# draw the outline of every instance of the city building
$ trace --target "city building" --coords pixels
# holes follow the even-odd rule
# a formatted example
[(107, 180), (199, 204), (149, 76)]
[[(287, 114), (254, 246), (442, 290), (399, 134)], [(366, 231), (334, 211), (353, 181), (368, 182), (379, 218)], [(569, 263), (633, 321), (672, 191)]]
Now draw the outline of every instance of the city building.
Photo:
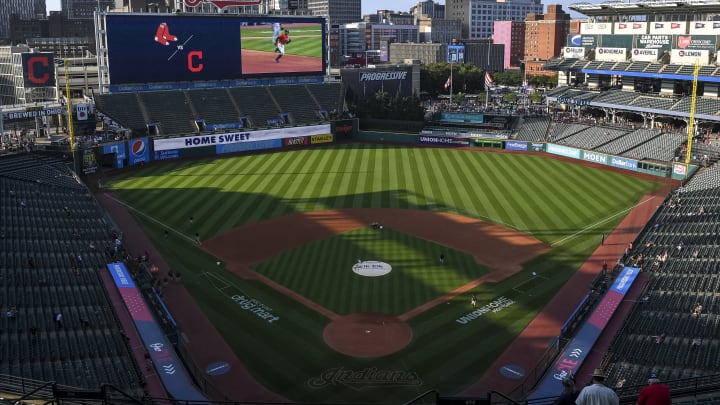
[(419, 32), (419, 42), (449, 43), (462, 37), (462, 23), (457, 20), (449, 20), (424, 16), (423, 16), (416, 19)]
[(363, 16), (363, 21), (372, 24), (383, 24), (406, 25), (412, 25), (416, 23), (413, 15), (406, 12), (397, 12), (390, 10), (378, 10), (373, 14), (368, 14)]
[(307, 5), (308, 8), (313, 15), (320, 16), (326, 16), (329, 20), (330, 24), (343, 24), (361, 21), (361, 2), (358, 0), (308, 0)]
[(46, 4), (45, 0), (2, 0), (0, 3), (0, 40), (4, 40), (5, 42), (9, 42), (10, 34), (10, 26), (11, 16), (14, 15), (21, 19), (30, 19), (46, 15)]
[(470, 63), (475, 65), (482, 69), (492, 72), (500, 72), (504, 71), (504, 62), (505, 46), (502, 44), (495, 44), (491, 40), (486, 39), (482, 40), (463, 40), (465, 47), (464, 57), (465, 63)]
[(494, 26), (494, 32), (493, 43), (504, 45), (504, 68), (509, 70), (512, 66), (519, 68), (524, 58), (525, 34), (525, 22), (521, 21), (495, 21)]
[(427, 0), (425, 1), (420, 1), (410, 9), (410, 13), (414, 16), (416, 20), (421, 17), (424, 17), (436, 19), (445, 19), (445, 5), (437, 3), (432, 0)]
[(456, 20), (460, 20), (463, 25), (462, 35), (464, 39), (485, 39), (490, 38), (493, 34), (494, 22), (498, 20), (524, 21), (527, 15), (531, 13), (538, 14), (542, 14), (543, 10), (543, 6), (540, 0), (510, 0), (506, 1), (474, 0), (447, 0), (445, 8), (446, 19)]
[(561, 54), (562, 50), (566, 45), (570, 24), (570, 15), (562, 10), (562, 5), (548, 5), (548, 11), (544, 14), (528, 14), (525, 27), (525, 53), (524, 55), (526, 72), (533, 75), (548, 74), (554, 74), (554, 72), (546, 71), (543, 68), (546, 62)]
[[(61, 11), (51, 11), (49, 16), (41, 16), (37, 18), (24, 19), (14, 14), (10, 19), (10, 40), (12, 44), (23, 44), (35, 38), (55, 39), (70, 38), (73, 45), (79, 41), (86, 44), (85, 49), (91, 49), (94, 54), (95, 49), (94, 38), (94, 25), (93, 20), (83, 19), (69, 19), (64, 16)], [(60, 55), (60, 49), (42, 49), (42, 51), (54, 52)], [(69, 48), (74, 50), (74, 45)], [(85, 54), (84, 50), (80, 53)]]
[(402, 63), (407, 59), (418, 60), (422, 64), (445, 63), (447, 51), (447, 44), (435, 43), (390, 43), (389, 63), (394, 64)]
[[(61, 12), (69, 19), (93, 19), (94, 12), (98, 10), (104, 11), (115, 7), (115, 0), (61, 0)], [(160, 0), (157, 3), (163, 2)]]

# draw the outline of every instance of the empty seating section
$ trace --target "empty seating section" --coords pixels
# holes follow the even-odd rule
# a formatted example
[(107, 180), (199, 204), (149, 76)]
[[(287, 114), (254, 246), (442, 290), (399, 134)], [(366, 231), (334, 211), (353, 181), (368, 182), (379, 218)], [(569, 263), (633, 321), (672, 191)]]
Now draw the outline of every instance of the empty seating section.
[(280, 113), (277, 108), (274, 100), (266, 87), (248, 87), (246, 88), (230, 88), (229, 92), (236, 104), (243, 114), (250, 117), (254, 127), (264, 127), (273, 126), (272, 122), (281, 118)]
[(717, 68), (716, 66), (708, 65), (704, 66), (701, 66), (699, 70), (699, 76), (713, 76)]
[(95, 103), (97, 109), (105, 114), (125, 128), (140, 130), (146, 128), (147, 121), (140, 107), (140, 101), (137, 94), (133, 93), (127, 94), (123, 93), (108, 95), (96, 95), (94, 99)]
[(268, 88), (280, 107), (282, 113), (290, 114), (293, 124), (306, 124), (321, 121), (319, 113), (320, 108), (313, 97), (309, 92), (305, 86), (299, 86), (289, 85), (287, 86), (273, 86)]
[(196, 119), (201, 119), (208, 123), (215, 124), (239, 122), (241, 115), (235, 106), (226, 89), (200, 89), (186, 92), (196, 112)]
[(596, 148), (597, 151), (615, 155), (620, 155), (652, 139), (660, 134), (660, 130), (643, 129), (639, 129), (624, 135), (626, 136), (619, 137), (608, 143)]
[(588, 128), (588, 126), (582, 124), (566, 123), (558, 122), (553, 124), (552, 123), (548, 132), (548, 140), (552, 142), (556, 142)]
[(641, 260), (644, 272), (649, 279), (646, 289), (610, 346), (606, 358), (610, 361), (608, 382), (611, 386), (624, 377), (626, 386), (645, 385), (648, 370), (656, 370), (666, 380), (715, 375), (720, 365), (720, 317), (717, 310), (720, 304), (720, 246), (716, 235), (720, 232), (720, 166), (716, 165), (702, 170), (662, 204), (653, 219), (635, 241), (631, 255), (622, 259), (632, 264)]
[(629, 105), (644, 108), (669, 110), (678, 100), (671, 98), (655, 97), (643, 96), (639, 96), (629, 103)]
[(313, 85), (309, 84), (305, 86), (315, 99), (321, 108), (329, 112), (334, 110), (339, 112), (342, 111), (342, 83), (338, 82), (339, 83), (333, 83), (315, 84)]
[[(699, 97), (696, 100), (695, 114), (713, 115), (718, 115), (720, 112), (720, 100), (711, 98)], [(683, 112), (690, 112), (691, 102), (691, 97), (687, 97), (682, 99), (672, 107), (672, 111)]]
[(594, 102), (608, 104), (628, 104), (632, 101), (638, 96), (636, 93), (632, 92), (613, 90), (602, 93), (593, 100)]
[(647, 68), (650, 63), (648, 62), (644, 62), (634, 61), (628, 66), (626, 70), (632, 72), (642, 72)]
[(165, 135), (177, 135), (191, 133), (196, 130), (194, 123), (194, 116), (185, 96), (185, 92), (179, 91), (160, 91), (156, 92), (150, 92), (138, 93), (141, 100), (147, 112), (149, 123), (159, 124), (160, 134)]
[(584, 149), (594, 149), (598, 146), (612, 141), (627, 134), (627, 131), (615, 129), (607, 127), (590, 126), (585, 129), (567, 137), (562, 138), (558, 143), (569, 145)]
[(658, 73), (665, 65), (658, 63), (651, 62), (645, 69), (645, 72), (650, 73)]
[(622, 155), (635, 159), (650, 159), (668, 162), (674, 159), (676, 150), (680, 147), (686, 138), (683, 134), (677, 133), (665, 133), (657, 136), (640, 145), (625, 152)]
[(668, 74), (675, 74), (678, 70), (682, 68), (683, 65), (673, 64), (667, 64), (669, 65), (665, 65), (664, 69), (661, 70), (661, 73)]
[[(106, 382), (128, 391), (142, 394), (140, 375), (133, 361), (117, 320), (98, 274), (109, 260), (105, 250), (110, 246), (110, 227), (88, 190), (76, 182), (68, 184), (73, 179), (62, 162), (30, 155), (17, 155), (0, 158), (0, 304), (4, 307), (0, 319), (0, 372), (77, 387), (95, 389)], [(62, 313), (62, 328), (57, 325), (55, 315)], [(8, 308), (16, 311), (13, 317), (6, 316)]]
[(525, 119), (516, 135), (514, 139), (526, 141), (541, 141), (545, 139), (550, 123), (550, 117), (531, 117)]

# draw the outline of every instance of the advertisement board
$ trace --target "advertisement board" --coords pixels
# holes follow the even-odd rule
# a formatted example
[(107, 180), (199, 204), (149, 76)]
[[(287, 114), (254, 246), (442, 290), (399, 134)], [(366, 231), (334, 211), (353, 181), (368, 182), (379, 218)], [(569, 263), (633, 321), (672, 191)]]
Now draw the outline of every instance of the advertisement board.
[(116, 142), (118, 143), (107, 144), (103, 145), (102, 149), (103, 155), (114, 154), (116, 155), (116, 168), (124, 168), (124, 161), (126, 158), (126, 151), (124, 142)]
[(343, 82), (349, 89), (355, 98), (363, 99), (372, 97), (379, 92), (384, 92), (393, 97), (408, 97), (413, 95), (413, 93), (419, 93), (419, 89), (414, 89), (412, 77), (413, 65), (388, 65), (378, 69), (368, 68), (355, 68), (341, 69), (340, 73)]
[(282, 140), (282, 142), (283, 146), (287, 147), (308, 145), (310, 142), (309, 143), (309, 138), (305, 136), (301, 136), (299, 137), (286, 138)]
[(548, 153), (579, 159), (580, 157), (580, 150), (572, 148), (554, 144), (547, 144), (546, 149)]
[(156, 139), (153, 140), (155, 151), (201, 147), (253, 142), (265, 140), (292, 138), (292, 137), (330, 134), (330, 124), (319, 125), (255, 131), (218, 134), (208, 134), (174, 138)]
[(282, 147), (282, 139), (271, 139), (265, 140), (251, 142), (224, 144), (216, 145), (216, 153), (219, 154), (233, 153), (251, 151), (273, 149)]
[(580, 23), (580, 34), (612, 34), (612, 23)]
[(684, 22), (650, 22), (649, 34), (658, 34), (681, 35), (687, 33), (687, 23), (683, 21)]
[(40, 52), (36, 53), (22, 53), (21, 56), (24, 84), (25, 88), (46, 87), (55, 86), (55, 69), (53, 53), (45, 52)]
[(625, 169), (635, 171), (637, 171), (638, 165), (638, 161), (631, 159), (624, 158), (615, 156), (611, 156), (610, 161), (611, 166)]
[(596, 49), (595, 60), (602, 61), (623, 61), (627, 59), (626, 52), (627, 54), (627, 48), (616, 48), (598, 47)]
[[(229, 80), (256, 76), (323, 75), (325, 67), (325, 20), (321, 18), (279, 17), (255, 17), (226, 14), (212, 15), (120, 14), (110, 13), (106, 15), (107, 41), (110, 83), (114, 85), (136, 83), (150, 83)], [(289, 41), (284, 46), (284, 56), (277, 61), (276, 40), (286, 29)]]
[(470, 145), (470, 139), (468, 138), (451, 137), (431, 136), (424, 136), (420, 135), (418, 139), (419, 143), (424, 144), (440, 145), (451, 146), (466, 146)]
[(619, 22), (614, 24), (614, 34), (618, 35), (627, 34), (643, 34), (647, 33), (648, 27), (648, 22)]
[(134, 139), (128, 141), (129, 161), (129, 165), (132, 166), (142, 163), (146, 163), (150, 161), (150, 156), (148, 138), (146, 137)]
[(600, 45), (605, 48), (623, 48), (628, 49), (632, 48), (635, 36), (631, 35), (602, 35), (600, 38)]
[(670, 35), (637, 35), (635, 43), (635, 48), (644, 49), (657, 49), (668, 50), (672, 48), (672, 43), (673, 37)]
[(181, 157), (180, 150), (175, 149), (175, 150), (154, 151), (154, 160), (169, 160), (178, 159)]
[(608, 155), (598, 153), (590, 151), (582, 151), (582, 160), (590, 162), (599, 163), (599, 164), (608, 165), (609, 157)]
[(347, 119), (343, 120), (332, 121), (331, 124), (332, 132), (336, 139), (351, 139), (357, 135), (357, 119)]
[(583, 47), (565, 47), (563, 50), (563, 57), (567, 59), (580, 59), (584, 57), (585, 55), (585, 48)]
[(686, 164), (682, 163), (673, 163), (672, 172), (672, 178), (675, 179), (683, 179), (687, 177), (688, 173), (688, 167)]
[(694, 35), (713, 35), (715, 36), (720, 35), (720, 21), (694, 21), (690, 23), (689, 30), (689, 34)]
[(706, 50), (694, 50), (676, 49), (672, 49), (671, 54), (670, 63), (679, 64), (694, 64), (698, 59), (701, 65), (706, 65), (709, 63), (709, 59), (710, 51)]
[(460, 64), (464, 63), (465, 45), (448, 45), (447, 48), (447, 60), (446, 58), (447, 63), (460, 63)]
[(673, 48), (676, 49), (701, 49), (713, 52), (717, 49), (717, 37), (708, 35), (679, 35), (674, 37)]
[(529, 143), (528, 142), (514, 141), (506, 141), (505, 144), (505, 149), (508, 150), (527, 151)]
[(313, 144), (331, 143), (334, 141), (333, 134), (330, 133), (326, 134), (314, 135), (310, 136), (310, 143)]
[(598, 35), (587, 35), (573, 34), (569, 34), (567, 41), (567, 46), (573, 47), (596, 48), (598, 41)]
[(658, 55), (659, 49), (645, 49), (633, 48), (631, 52), (631, 61), (646, 61), (653, 62), (658, 60)]

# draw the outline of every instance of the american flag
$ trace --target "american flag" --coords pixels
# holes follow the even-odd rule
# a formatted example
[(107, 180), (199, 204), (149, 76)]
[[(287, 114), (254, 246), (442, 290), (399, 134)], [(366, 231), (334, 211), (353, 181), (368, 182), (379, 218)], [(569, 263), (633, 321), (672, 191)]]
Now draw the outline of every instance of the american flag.
[(450, 75), (444, 85), (444, 88), (447, 89), (451, 86), (452, 82), (452, 78)]
[(492, 86), (493, 82), (494, 83), (492, 78), (488, 71), (487, 73), (486, 71), (485, 76), (485, 86), (488, 87)]

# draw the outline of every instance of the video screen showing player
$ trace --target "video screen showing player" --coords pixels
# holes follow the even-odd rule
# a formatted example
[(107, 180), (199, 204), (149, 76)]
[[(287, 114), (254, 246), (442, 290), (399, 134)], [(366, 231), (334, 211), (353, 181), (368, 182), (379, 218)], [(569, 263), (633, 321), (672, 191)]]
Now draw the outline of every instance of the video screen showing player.
[(318, 23), (304, 23), (275, 21), (273, 22), (261, 22), (253, 25), (249, 24), (241, 27), (241, 66), (243, 74), (261, 74), (305, 72), (323, 72), (323, 26)]

